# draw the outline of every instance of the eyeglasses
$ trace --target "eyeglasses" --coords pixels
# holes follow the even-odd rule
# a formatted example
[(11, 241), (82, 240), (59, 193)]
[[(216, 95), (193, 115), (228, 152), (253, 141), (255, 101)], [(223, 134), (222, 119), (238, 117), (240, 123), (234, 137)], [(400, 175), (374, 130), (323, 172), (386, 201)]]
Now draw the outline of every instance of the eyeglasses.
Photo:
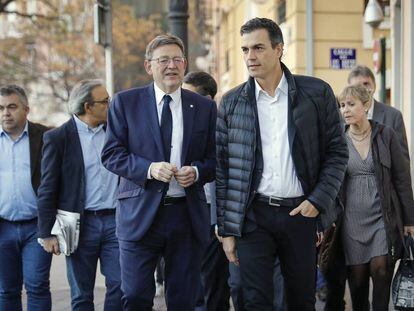
[(106, 105), (110, 103), (111, 99), (110, 97), (107, 98), (102, 100), (94, 101), (92, 102), (95, 103), (104, 104)]
[(185, 58), (183, 57), (158, 57), (160, 58), (150, 59), (150, 61), (157, 61), (158, 64), (162, 66), (167, 66), (170, 62), (172, 60), (174, 64), (174, 65), (178, 66), (183, 64), (185, 62)]

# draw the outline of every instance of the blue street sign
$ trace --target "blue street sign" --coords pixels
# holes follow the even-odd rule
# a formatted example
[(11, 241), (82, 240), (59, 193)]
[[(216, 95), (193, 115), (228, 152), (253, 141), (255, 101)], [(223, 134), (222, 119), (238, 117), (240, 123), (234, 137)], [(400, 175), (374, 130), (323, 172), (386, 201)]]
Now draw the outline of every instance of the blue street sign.
[(342, 69), (350, 69), (356, 65), (356, 49), (354, 48), (331, 48), (330, 51), (330, 68), (339, 70)]

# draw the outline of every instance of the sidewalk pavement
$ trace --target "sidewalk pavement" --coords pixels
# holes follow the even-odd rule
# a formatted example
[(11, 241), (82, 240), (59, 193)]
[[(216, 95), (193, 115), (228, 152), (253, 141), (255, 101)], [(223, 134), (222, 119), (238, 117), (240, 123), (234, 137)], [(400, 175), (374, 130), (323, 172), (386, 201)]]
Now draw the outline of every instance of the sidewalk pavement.
[[(65, 255), (61, 255), (59, 256), (54, 256), (52, 261), (51, 276), (52, 306), (52, 311), (70, 311), (70, 289), (67, 281), (66, 272)], [(105, 284), (103, 276), (100, 273), (100, 269), (98, 264), (96, 279), (96, 284), (94, 294), (95, 311), (103, 310), (105, 290)], [(155, 297), (153, 311), (166, 311), (166, 308), (163, 295), (159, 297)], [(316, 311), (323, 311), (323, 303), (317, 300), (316, 307)], [(26, 296), (23, 297), (24, 305), (26, 302)], [(345, 311), (351, 311), (350, 307)], [(349, 302), (347, 306), (350, 306)], [(229, 310), (233, 311), (233, 309)]]

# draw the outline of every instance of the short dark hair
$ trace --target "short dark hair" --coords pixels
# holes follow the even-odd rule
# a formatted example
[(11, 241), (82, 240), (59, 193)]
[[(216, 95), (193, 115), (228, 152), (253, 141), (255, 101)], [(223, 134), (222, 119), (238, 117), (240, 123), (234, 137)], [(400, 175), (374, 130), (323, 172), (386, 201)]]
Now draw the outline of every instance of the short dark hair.
[(186, 74), (183, 80), (184, 83), (189, 84), (193, 86), (197, 89), (197, 93), (204, 96), (210, 95), (212, 99), (217, 93), (217, 84), (213, 77), (209, 74), (205, 72), (199, 71), (197, 72), (190, 72)]
[(178, 46), (179, 47), (181, 51), (183, 56), (185, 57), (184, 53), (184, 46), (183, 42), (179, 37), (169, 34), (162, 34), (157, 36), (147, 45), (146, 50), (145, 57), (147, 60), (151, 60), (154, 50), (161, 46), (174, 44)]
[(350, 83), (351, 79), (362, 76), (362, 77), (366, 77), (371, 78), (375, 85), (375, 77), (373, 73), (369, 67), (362, 65), (356, 65), (358, 66), (353, 67), (348, 76), (348, 83)]
[(263, 29), (267, 30), (271, 44), (273, 49), (280, 43), (284, 43), (283, 36), (282, 32), (280, 28), (273, 20), (266, 18), (260, 18), (256, 17), (248, 21), (243, 25), (241, 26), (240, 31), (240, 35), (244, 36), (243, 35), (247, 33), (250, 33), (256, 30)]
[(20, 102), (24, 105), (28, 106), (28, 99), (26, 93), (23, 88), (17, 85), (11, 84), (7, 85), (5, 85), (0, 87), (0, 96), (4, 96), (17, 95), (19, 98)]

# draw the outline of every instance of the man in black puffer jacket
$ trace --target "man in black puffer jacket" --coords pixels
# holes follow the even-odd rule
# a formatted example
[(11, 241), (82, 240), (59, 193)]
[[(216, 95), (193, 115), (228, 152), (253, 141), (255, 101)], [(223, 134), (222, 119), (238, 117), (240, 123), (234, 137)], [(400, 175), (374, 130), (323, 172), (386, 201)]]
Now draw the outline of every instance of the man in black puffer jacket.
[(343, 179), (348, 157), (347, 146), (343, 136), (335, 98), (329, 85), (321, 80), (310, 77), (292, 75), (280, 61), (283, 51), (283, 38), (280, 28), (271, 20), (264, 18), (254, 18), (241, 27), (242, 50), (250, 77), (248, 81), (229, 92), (223, 97), (218, 114), (216, 135), (217, 147), (217, 174), (216, 179), (219, 234), (223, 237), (223, 247), (230, 262), (240, 265), (246, 310), (272, 311), (273, 291), (273, 270), (275, 259), (279, 257), (285, 282), (287, 306), (289, 310), (314, 310), (315, 294), (316, 249), (315, 244), (317, 215), (325, 228), (336, 219), (335, 199)]

